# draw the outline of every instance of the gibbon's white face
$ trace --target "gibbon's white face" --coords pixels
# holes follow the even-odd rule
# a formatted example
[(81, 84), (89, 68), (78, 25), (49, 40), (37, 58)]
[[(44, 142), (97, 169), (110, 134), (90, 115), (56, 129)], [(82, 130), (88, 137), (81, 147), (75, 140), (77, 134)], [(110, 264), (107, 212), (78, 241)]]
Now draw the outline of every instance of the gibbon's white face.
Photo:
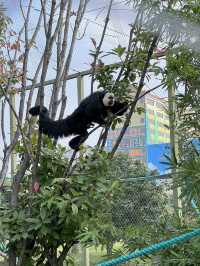
[(106, 93), (103, 98), (103, 102), (104, 106), (109, 107), (109, 106), (113, 106), (115, 102), (115, 98), (113, 93)]

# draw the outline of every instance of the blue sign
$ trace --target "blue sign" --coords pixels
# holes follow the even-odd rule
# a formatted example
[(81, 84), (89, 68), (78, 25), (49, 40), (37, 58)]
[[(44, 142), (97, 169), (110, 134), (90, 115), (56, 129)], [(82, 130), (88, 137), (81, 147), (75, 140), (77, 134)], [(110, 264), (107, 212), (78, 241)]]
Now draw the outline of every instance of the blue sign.
[(159, 144), (151, 144), (147, 145), (147, 163), (150, 170), (157, 170), (161, 173), (168, 171), (169, 165), (168, 165), (163, 162), (167, 162), (166, 157), (165, 159), (164, 154), (167, 154), (169, 157), (170, 151), (170, 144), (168, 143), (163, 143)]

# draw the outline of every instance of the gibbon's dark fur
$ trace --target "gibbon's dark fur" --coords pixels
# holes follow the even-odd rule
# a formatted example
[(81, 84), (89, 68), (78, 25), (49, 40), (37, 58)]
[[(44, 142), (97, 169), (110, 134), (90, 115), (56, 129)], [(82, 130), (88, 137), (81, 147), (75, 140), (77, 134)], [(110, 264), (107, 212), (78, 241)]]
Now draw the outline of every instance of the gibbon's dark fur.
[[(77, 109), (75, 109), (73, 113), (65, 118), (66, 119), (53, 120), (49, 117), (49, 113), (46, 107), (42, 107), (42, 110), (40, 110), (40, 106), (36, 106), (31, 108), (28, 112), (33, 116), (39, 115), (39, 128), (40, 132), (53, 138), (57, 139), (64, 136), (66, 137), (72, 135), (78, 135), (69, 141), (69, 146), (73, 149), (78, 149), (81, 143), (82, 143), (87, 139), (88, 135), (88, 129), (95, 123), (101, 125), (105, 124), (109, 112), (118, 116), (122, 115), (126, 112), (128, 108), (128, 104), (124, 102), (124, 103), (115, 100), (114, 95), (107, 93), (104, 91), (98, 91), (83, 99)], [(104, 99), (106, 99), (106, 106)]]

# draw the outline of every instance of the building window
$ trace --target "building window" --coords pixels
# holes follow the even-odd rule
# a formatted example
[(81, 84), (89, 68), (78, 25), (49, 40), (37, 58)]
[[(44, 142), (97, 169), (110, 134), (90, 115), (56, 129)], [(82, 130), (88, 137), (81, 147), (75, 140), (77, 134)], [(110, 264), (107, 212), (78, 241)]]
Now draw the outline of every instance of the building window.
[(130, 146), (135, 147), (143, 145), (142, 143), (145, 141), (142, 141), (142, 138), (138, 136), (139, 137), (134, 137), (132, 140), (132, 145)]
[(155, 122), (155, 120), (150, 118), (149, 121), (149, 125), (154, 126)]
[(140, 135), (143, 136), (145, 135), (145, 129), (146, 128), (142, 127), (140, 129)]
[(159, 131), (159, 133), (158, 131), (159, 137), (164, 137), (165, 133), (164, 135), (164, 132)]
[(145, 155), (143, 149), (132, 149), (131, 151), (130, 149), (129, 156), (137, 157), (141, 157)]
[(127, 127), (125, 134), (125, 135), (129, 135), (130, 134), (130, 130), (132, 129), (128, 128)]
[(143, 124), (144, 124), (145, 121), (144, 118), (140, 118), (140, 123)]
[(135, 136), (137, 135), (137, 128), (133, 128), (132, 131), (132, 135)]
[(123, 139), (120, 144), (120, 146), (119, 144), (120, 148), (129, 148), (130, 146), (130, 140), (128, 139)]
[(159, 112), (157, 112), (157, 116), (161, 118), (163, 118), (163, 114)]
[(148, 108), (148, 112), (150, 115), (154, 115), (154, 111), (149, 109)]

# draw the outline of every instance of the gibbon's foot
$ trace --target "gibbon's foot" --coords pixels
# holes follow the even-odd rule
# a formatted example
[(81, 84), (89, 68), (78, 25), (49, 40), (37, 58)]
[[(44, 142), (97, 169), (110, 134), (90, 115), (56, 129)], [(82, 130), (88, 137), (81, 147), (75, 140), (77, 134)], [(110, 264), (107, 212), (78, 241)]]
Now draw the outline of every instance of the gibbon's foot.
[(88, 135), (83, 136), (79, 135), (80, 136), (77, 136), (73, 138), (69, 141), (69, 144), (70, 148), (78, 151), (80, 146), (88, 137)]

